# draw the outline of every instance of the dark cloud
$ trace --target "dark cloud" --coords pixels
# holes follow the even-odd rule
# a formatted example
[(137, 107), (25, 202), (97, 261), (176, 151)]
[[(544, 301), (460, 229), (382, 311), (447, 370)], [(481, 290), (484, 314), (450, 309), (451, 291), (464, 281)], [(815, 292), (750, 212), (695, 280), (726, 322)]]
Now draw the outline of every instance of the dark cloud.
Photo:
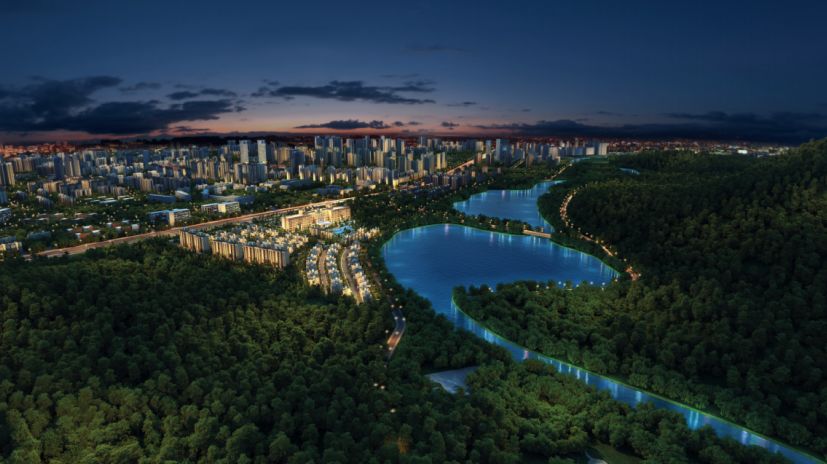
[(603, 110), (600, 110), (595, 112), (595, 114), (599, 115), (608, 116), (619, 116), (622, 114), (620, 113), (609, 111)]
[[(87, 104), (92, 102), (91, 95), (98, 90), (119, 85), (122, 79), (110, 76), (95, 76), (84, 78), (59, 81), (36, 78), (35, 83), (25, 87), (16, 95), (17, 99), (30, 102), (32, 111), (43, 116), (58, 115), (65, 113), (71, 108)], [(15, 95), (10, 95), (13, 100)]]
[(106, 88), (115, 87), (121, 83), (121, 79), (110, 76), (95, 76), (83, 78), (59, 81), (40, 78), (35, 78), (31, 84), (16, 88), (2, 88), (3, 97), (0, 101), (0, 130), (13, 131), (29, 131), (31, 126), (40, 124), (47, 125), (52, 121), (58, 120), (68, 117), (74, 109), (88, 105), (93, 102), (91, 95), (97, 91)]
[(199, 96), (199, 94), (195, 92), (187, 91), (178, 91), (168, 94), (167, 96), (169, 99), (178, 101), (179, 100), (183, 100), (195, 98)]
[(414, 80), (412, 81), (407, 81), (401, 86), (389, 87), (385, 88), (395, 92), (421, 92), (425, 93), (432, 92), (436, 89), (433, 88), (434, 82), (430, 80)]
[(160, 89), (162, 85), (156, 82), (139, 82), (130, 86), (122, 87), (119, 90), (123, 93), (131, 93), (138, 92), (146, 90), (155, 90)]
[(96, 103), (92, 98), (93, 94), (102, 89), (115, 87), (121, 84), (121, 79), (109, 76), (95, 76), (85, 78), (59, 81), (39, 78), (26, 86), (14, 88), (2, 88), (3, 96), (0, 100), (0, 131), (25, 133), (29, 132), (62, 130), (86, 132), (90, 134), (132, 135), (164, 130), (177, 122), (216, 119), (222, 114), (233, 111), (234, 104), (231, 100), (193, 101), (163, 106), (156, 100), (142, 101)]
[(462, 101), (464, 102), (450, 103), (445, 106), (454, 107), (467, 107), (477, 105), (477, 102), (471, 101)]
[(418, 126), (422, 124), (421, 122), (415, 121), (410, 121), (406, 122), (400, 121), (394, 121), (393, 126), (397, 127), (414, 126)]
[(256, 98), (264, 97), (268, 97), (270, 93), (273, 90), (269, 87), (265, 86), (260, 86), (259, 89), (252, 93), (251, 94), (252, 97), (258, 97)]
[(799, 124), (804, 125), (822, 122), (825, 120), (825, 115), (817, 113), (777, 112), (773, 113), (768, 116), (764, 116), (753, 113), (728, 113), (720, 111), (710, 111), (710, 112), (698, 114), (690, 113), (666, 113), (667, 116), (673, 118), (734, 125), (769, 126), (773, 126), (793, 124)]
[(182, 125), (178, 125), (180, 126), (175, 126), (171, 128), (172, 132), (191, 134), (189, 133), (202, 133), (210, 131), (205, 128), (194, 128), (190, 126)]
[(448, 121), (445, 121), (441, 123), (441, 125), (443, 128), (447, 128), (448, 130), (452, 130), (455, 128), (460, 126), (460, 124)]
[(368, 129), (388, 129), (392, 127), (385, 124), (383, 121), (375, 120), (367, 122), (356, 120), (336, 120), (324, 123), (304, 125), (295, 127), (298, 129), (321, 128), (339, 130)]
[(206, 88), (198, 92), (202, 95), (209, 96), (228, 97), (230, 98), (238, 96), (236, 93), (227, 89), (210, 88)]
[(827, 115), (813, 112), (806, 113), (798, 112), (775, 112), (768, 115), (762, 115), (754, 113), (728, 113), (720, 111), (712, 111), (705, 113), (668, 113), (668, 117), (681, 120), (692, 121), (688, 124), (698, 124), (703, 130), (713, 133), (729, 133), (744, 139), (763, 141), (800, 141), (827, 136)]
[(505, 133), (506, 132), (523, 135), (536, 135), (534, 136), (547, 135), (549, 136), (558, 135), (568, 136), (573, 135), (585, 135), (586, 133), (596, 129), (611, 130), (615, 128), (600, 128), (584, 125), (571, 120), (564, 120), (548, 121), (542, 120), (535, 123), (511, 123), (480, 125), (475, 125), (474, 127), (485, 130), (497, 131)]
[(236, 97), (234, 96), (238, 95), (234, 92), (226, 89), (209, 88), (205, 88), (197, 91), (179, 91), (166, 95), (169, 98), (176, 101), (196, 98), (200, 96)]
[(533, 111), (529, 108), (524, 108), (519, 111), (523, 112), (529, 112)]
[(432, 44), (420, 44), (410, 45), (405, 48), (405, 51), (419, 53), (461, 53), (467, 51), (461, 48), (448, 46), (443, 44), (434, 43)]
[(403, 104), (414, 104), (435, 103), (430, 99), (422, 99), (402, 96), (398, 93), (428, 93), (434, 90), (430, 81), (419, 80), (421, 81), (409, 81), (400, 86), (376, 86), (366, 85), (361, 81), (332, 81), (325, 85), (319, 86), (263, 86), (251, 95), (257, 97), (275, 97), (287, 99), (303, 96), (324, 99), (332, 99), (342, 101), (366, 101), (376, 103)]
[(673, 138), (707, 140), (741, 140), (762, 142), (798, 143), (815, 138), (827, 137), (827, 115), (815, 113), (774, 113), (768, 116), (757, 115), (753, 113), (731, 114), (720, 112), (709, 112), (700, 114), (686, 113), (672, 113), (667, 116), (673, 119), (682, 119), (689, 122), (641, 124), (629, 124), (617, 126), (600, 126), (583, 124), (572, 120), (539, 121), (535, 123), (514, 123), (483, 125), (474, 126), (480, 129), (529, 136), (567, 136), (645, 138), (651, 139), (664, 138)]
[(91, 134), (109, 134), (120, 135), (143, 134), (166, 129), (169, 125), (183, 121), (213, 120), (218, 119), (221, 114), (233, 111), (232, 102), (227, 100), (217, 101), (190, 101), (172, 105), (165, 108), (159, 106), (158, 102), (153, 101), (145, 102), (109, 102), (81, 111), (76, 115), (58, 123), (53, 129), (61, 129), (87, 132)]

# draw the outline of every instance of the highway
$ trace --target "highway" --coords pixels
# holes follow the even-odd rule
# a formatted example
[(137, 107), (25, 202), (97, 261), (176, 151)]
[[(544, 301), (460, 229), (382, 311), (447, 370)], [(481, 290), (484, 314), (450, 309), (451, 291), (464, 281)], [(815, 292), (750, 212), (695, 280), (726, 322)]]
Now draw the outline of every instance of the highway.
[(268, 216), (288, 213), (307, 208), (329, 206), (346, 202), (350, 198), (345, 198), (304, 204), (284, 208), (253, 213), (190, 225), (117, 238), (103, 241), (84, 244), (70, 247), (47, 250), (37, 253), (38, 256), (51, 257), (80, 254), (92, 249), (102, 248), (116, 245), (134, 243), (142, 240), (161, 237), (177, 236), (179, 230), (183, 228), (199, 229), (212, 228), (235, 223), (248, 222)]
[(475, 161), (474, 157), (468, 161), (457, 166), (451, 169), (446, 171), (446, 174), (451, 175), (455, 173), (456, 171), (464, 169), (464, 168), (472, 166), (475, 162)]

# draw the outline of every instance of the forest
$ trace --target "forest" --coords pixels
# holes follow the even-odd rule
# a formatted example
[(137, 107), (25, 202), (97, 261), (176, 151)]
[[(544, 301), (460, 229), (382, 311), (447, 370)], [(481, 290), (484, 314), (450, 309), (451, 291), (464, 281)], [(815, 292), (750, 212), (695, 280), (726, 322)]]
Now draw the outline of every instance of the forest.
[[(452, 327), (446, 319), (436, 316), (427, 301), (398, 285), (376, 257), (379, 239), (369, 246), (387, 295), (403, 307), (409, 326), (395, 356), (387, 363), (384, 342), (392, 323), (386, 300), (357, 306), (351, 298), (327, 296), (303, 284), (294, 268), (278, 271), (190, 253), (165, 240), (159, 239), (93, 251), (77, 257), (7, 261), (0, 265), (0, 311), (3, 323), (0, 339), (0, 461), (12, 463), (124, 463), (129, 462), (284, 463), (439, 463), (583, 462), (585, 447), (599, 442), (650, 462), (765, 463), (783, 462), (780, 457), (715, 436), (710, 430), (690, 431), (678, 414), (646, 408), (631, 409), (540, 364), (514, 364), (506, 352)], [(471, 394), (449, 394), (422, 376), (427, 372), (479, 365), (468, 381)], [(420, 207), (425, 217), (439, 218), (444, 200), (398, 200), (399, 213), (413, 222)], [(370, 210), (374, 197), (358, 199), (353, 212)]]
[[(611, 244), (645, 276), (636, 282), (624, 279), (604, 290), (584, 285), (575, 288), (524, 282), (489, 288), (457, 289), (457, 297), (463, 310), (500, 333), (532, 349), (554, 356), (718, 415), (822, 456), (827, 456), (827, 300), (827, 141), (818, 141), (770, 159), (684, 153), (653, 153), (616, 157), (605, 163), (579, 163), (563, 174), (567, 181), (539, 200), (542, 213), (558, 228), (557, 234), (575, 241), (576, 234), (559, 221), (559, 203), (570, 189), (579, 189), (569, 206), (569, 216), (578, 227)], [(640, 176), (619, 172), (619, 167), (638, 169)]]

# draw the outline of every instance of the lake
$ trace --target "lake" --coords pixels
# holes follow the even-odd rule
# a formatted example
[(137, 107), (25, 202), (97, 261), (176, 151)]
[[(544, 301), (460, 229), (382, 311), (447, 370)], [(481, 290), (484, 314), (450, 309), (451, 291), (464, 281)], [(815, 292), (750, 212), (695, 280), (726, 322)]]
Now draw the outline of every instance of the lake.
[[(437, 313), (442, 314), (456, 326), (469, 331), (489, 342), (507, 349), (516, 360), (536, 359), (553, 365), (558, 371), (572, 376), (593, 387), (610, 392), (613, 398), (633, 406), (645, 402), (680, 413), (692, 429), (709, 426), (720, 436), (730, 437), (743, 444), (759, 446), (781, 454), (796, 464), (818, 463), (822, 461), (725, 420), (690, 407), (635, 388), (615, 380), (527, 349), (489, 330), (462, 312), (452, 301), (453, 287), (486, 284), (493, 288), (499, 283), (508, 283), (522, 280), (553, 281), (559, 285), (585, 282), (596, 285), (607, 285), (619, 274), (594, 256), (557, 245), (546, 239), (530, 236), (506, 234), (452, 224), (438, 224), (400, 231), (383, 245), (382, 254), (387, 267), (399, 283), (429, 300)], [(534, 195), (534, 213), (538, 215), (535, 199), (554, 183), (545, 181), (532, 189), (515, 191), (505, 195), (500, 191), (484, 192), (454, 206), (469, 214), (482, 214), (526, 221), (531, 218), (526, 209), (529, 195)]]
[(453, 203), (454, 208), (468, 215), (476, 216), (481, 215), (498, 218), (515, 219), (528, 223), (533, 227), (543, 227), (544, 231), (550, 232), (554, 229), (548, 222), (544, 220), (537, 207), (537, 199), (548, 191), (550, 187), (561, 181), (543, 181), (529, 189), (519, 190), (490, 190), (472, 195), (468, 200)]

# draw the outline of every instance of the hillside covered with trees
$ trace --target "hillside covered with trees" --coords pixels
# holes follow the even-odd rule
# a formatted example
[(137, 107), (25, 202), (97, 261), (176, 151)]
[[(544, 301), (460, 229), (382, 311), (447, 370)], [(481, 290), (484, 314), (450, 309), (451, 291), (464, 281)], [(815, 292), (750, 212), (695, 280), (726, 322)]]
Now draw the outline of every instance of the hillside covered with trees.
[[(533, 349), (603, 373), (620, 377), (632, 384), (721, 415), (767, 435), (827, 456), (827, 252), (827, 141), (813, 142), (782, 156), (758, 159), (742, 157), (671, 153), (655, 153), (617, 157), (606, 163), (579, 163), (564, 173), (568, 181), (540, 199), (541, 210), (563, 237), (573, 241), (576, 235), (559, 221), (560, 202), (571, 189), (579, 189), (567, 208), (574, 225), (612, 245), (623, 256), (628, 258), (644, 277), (637, 281), (624, 280), (604, 290), (584, 286), (571, 290), (521, 283), (458, 292), (461, 308), (493, 329)], [(640, 175), (621, 173), (619, 167), (637, 169)]]
[[(514, 364), (506, 353), (454, 328), (432, 311), (427, 301), (389, 281), (388, 288), (405, 308), (409, 328), (393, 360), (387, 365), (383, 342), (391, 323), (387, 306), (380, 303), (357, 305), (350, 299), (327, 297), (303, 285), (292, 268), (281, 272), (189, 253), (161, 240), (86, 253), (83, 257), (6, 261), (0, 268), (2, 331), (0, 338), (0, 461), (12, 463), (63, 462), (199, 462), (236, 463), (455, 462), (514, 463), (529, 460), (565, 463), (581, 458), (587, 445), (601, 441), (633, 454), (662, 462), (781, 462), (781, 458), (716, 437), (709, 431), (690, 432), (678, 415), (644, 409), (633, 410), (541, 366)], [(425, 370), (481, 365), (470, 379), (471, 395), (450, 395), (422, 377)]]

